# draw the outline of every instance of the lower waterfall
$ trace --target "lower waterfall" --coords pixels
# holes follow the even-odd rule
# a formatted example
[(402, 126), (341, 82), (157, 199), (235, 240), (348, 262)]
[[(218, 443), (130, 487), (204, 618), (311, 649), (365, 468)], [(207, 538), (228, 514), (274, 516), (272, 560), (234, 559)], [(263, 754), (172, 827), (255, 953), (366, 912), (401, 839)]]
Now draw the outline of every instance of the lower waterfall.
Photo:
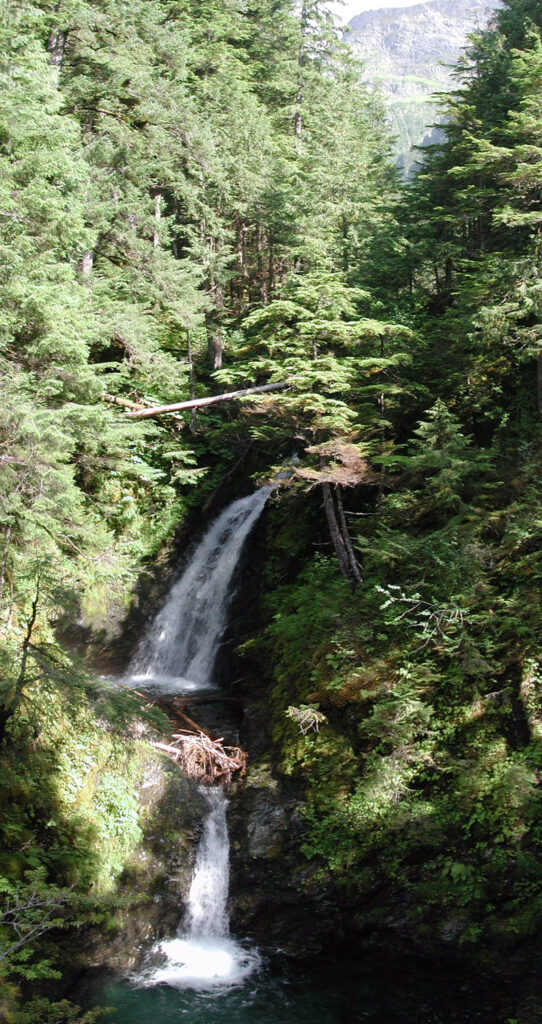
[(198, 848), (185, 919), (177, 937), (159, 945), (159, 952), (166, 957), (166, 963), (145, 973), (142, 980), (146, 986), (164, 983), (176, 986), (202, 989), (235, 984), (245, 979), (260, 965), (261, 959), (256, 949), (246, 949), (229, 935), (227, 904), (229, 872), (229, 841), (226, 817), (227, 802), (223, 788), (218, 787), (202, 790), (210, 805)]

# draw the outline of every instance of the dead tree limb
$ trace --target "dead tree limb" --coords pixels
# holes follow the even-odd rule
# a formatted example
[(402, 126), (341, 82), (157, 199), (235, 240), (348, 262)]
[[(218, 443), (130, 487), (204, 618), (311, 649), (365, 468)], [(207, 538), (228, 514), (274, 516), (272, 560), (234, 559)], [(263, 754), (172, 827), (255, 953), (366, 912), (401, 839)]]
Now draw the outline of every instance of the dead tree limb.
[(151, 746), (152, 746), (171, 755), (176, 761), (180, 755), (180, 751), (178, 747), (175, 747), (171, 745), (156, 741), (151, 741)]
[(193, 399), (183, 402), (164, 406), (145, 408), (125, 413), (128, 418), (141, 419), (179, 411), (203, 407), (254, 394), (283, 390), (289, 386), (289, 382), (277, 382), (269, 384), (200, 399)]

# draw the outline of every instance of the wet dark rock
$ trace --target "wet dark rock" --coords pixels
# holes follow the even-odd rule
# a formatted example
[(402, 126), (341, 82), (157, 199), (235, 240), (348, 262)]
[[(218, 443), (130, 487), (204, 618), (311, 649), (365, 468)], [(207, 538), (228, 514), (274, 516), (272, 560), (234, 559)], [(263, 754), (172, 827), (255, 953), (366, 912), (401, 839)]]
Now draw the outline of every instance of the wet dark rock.
[(444, 942), (456, 944), (465, 930), (465, 922), (462, 918), (454, 917), (445, 921), (441, 929), (441, 937)]
[(248, 853), (252, 857), (274, 858), (281, 852), (287, 827), (287, 821), (285, 809), (279, 806), (270, 808), (267, 800), (262, 800), (260, 806), (252, 814), (248, 822)]
[(240, 935), (249, 935), (262, 947), (278, 947), (296, 956), (311, 954), (321, 949), (333, 927), (337, 925), (333, 888), (300, 853), (300, 844), (305, 826), (302, 817), (303, 802), (299, 795), (289, 791), (285, 782), (274, 777), (269, 765), (261, 764), (250, 769), (244, 781), (237, 786), (228, 814), (231, 844), (230, 910), (233, 930)]

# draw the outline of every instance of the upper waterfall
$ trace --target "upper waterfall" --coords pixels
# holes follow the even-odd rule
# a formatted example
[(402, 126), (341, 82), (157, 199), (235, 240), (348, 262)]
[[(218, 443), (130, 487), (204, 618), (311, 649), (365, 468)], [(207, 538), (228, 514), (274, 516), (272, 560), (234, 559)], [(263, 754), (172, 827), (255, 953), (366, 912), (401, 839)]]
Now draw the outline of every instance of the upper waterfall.
[(129, 676), (166, 691), (175, 692), (212, 685), (214, 668), (221, 638), (226, 626), (232, 579), (245, 542), (262, 511), (272, 487), (264, 486), (253, 494), (235, 501), (226, 508), (212, 524), (198, 545), (183, 574), (173, 586), (163, 606), (145, 632), (129, 667)]

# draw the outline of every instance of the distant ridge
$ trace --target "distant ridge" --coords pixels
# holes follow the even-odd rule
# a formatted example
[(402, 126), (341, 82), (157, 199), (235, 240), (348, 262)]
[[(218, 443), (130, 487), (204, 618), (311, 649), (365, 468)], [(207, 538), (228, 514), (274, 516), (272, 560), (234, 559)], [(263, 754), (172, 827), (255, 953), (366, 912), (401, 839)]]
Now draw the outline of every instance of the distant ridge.
[(393, 129), (397, 137), (397, 157), (406, 174), (412, 173), (417, 157), (412, 147), (426, 145), (435, 138), (435, 131), (429, 127), (438, 120), (437, 104), (431, 95), (451, 89), (453, 82), (450, 66), (456, 63), (467, 43), (470, 34), (487, 26), (495, 10), (501, 6), (501, 0), (432, 0), (404, 8), (389, 8), (364, 12), (351, 19), (345, 37), (365, 65), (368, 80), (378, 85), (387, 104)]

